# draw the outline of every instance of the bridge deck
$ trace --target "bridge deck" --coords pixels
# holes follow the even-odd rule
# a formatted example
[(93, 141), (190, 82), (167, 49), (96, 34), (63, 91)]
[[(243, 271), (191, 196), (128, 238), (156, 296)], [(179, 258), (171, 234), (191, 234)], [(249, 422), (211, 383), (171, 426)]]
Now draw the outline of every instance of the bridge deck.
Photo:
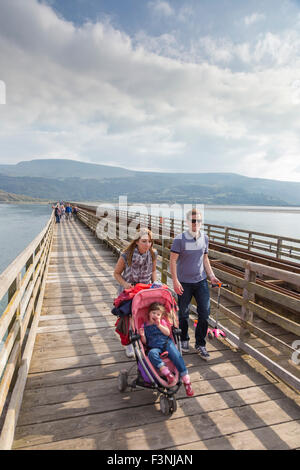
[(114, 329), (115, 318), (110, 312), (113, 298), (116, 294), (116, 284), (113, 278), (113, 270), (116, 259), (109, 249), (100, 244), (81, 222), (57, 225), (52, 251), (42, 312), (13, 447), (17, 449), (272, 449), (300, 448), (300, 419), (299, 396), (279, 381), (248, 356), (232, 349), (224, 343), (215, 339), (207, 344), (212, 359), (206, 364), (193, 352), (184, 356), (192, 379), (195, 396), (188, 399), (181, 388), (177, 395), (178, 409), (170, 418), (160, 414), (157, 394), (146, 390), (119, 392), (117, 388), (117, 377), (119, 370), (134, 365), (134, 361), (127, 359)]

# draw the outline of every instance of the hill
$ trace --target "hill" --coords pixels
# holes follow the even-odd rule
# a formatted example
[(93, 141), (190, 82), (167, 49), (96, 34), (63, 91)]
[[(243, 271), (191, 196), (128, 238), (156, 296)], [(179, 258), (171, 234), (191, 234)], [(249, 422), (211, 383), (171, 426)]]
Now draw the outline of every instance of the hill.
[(58, 179), (62, 179), (70, 177), (88, 178), (99, 179), (118, 177), (128, 177), (135, 173), (132, 171), (117, 167), (113, 167), (105, 165), (93, 164), (64, 159), (35, 159), (37, 160), (24, 161), (14, 165), (0, 165), (0, 173), (9, 176), (16, 176), (41, 177)]
[[(63, 199), (93, 201), (101, 200), (112, 201), (118, 201), (119, 195), (126, 195), (129, 202), (168, 203), (185, 203), (196, 202), (206, 204), (236, 204), (247, 205), (300, 206), (300, 183), (271, 180), (260, 178), (251, 178), (232, 173), (172, 173), (132, 171), (119, 168), (73, 161), (69, 160), (35, 160), (30, 162), (22, 162), (17, 165), (1, 165), (0, 188), (7, 192), (37, 198), (59, 200)], [(17, 177), (6, 173), (19, 173)], [(48, 172), (47, 176), (40, 176)], [(31, 168), (32, 173), (28, 176)], [(53, 176), (59, 174), (58, 178)], [(80, 176), (76, 175), (80, 171)]]

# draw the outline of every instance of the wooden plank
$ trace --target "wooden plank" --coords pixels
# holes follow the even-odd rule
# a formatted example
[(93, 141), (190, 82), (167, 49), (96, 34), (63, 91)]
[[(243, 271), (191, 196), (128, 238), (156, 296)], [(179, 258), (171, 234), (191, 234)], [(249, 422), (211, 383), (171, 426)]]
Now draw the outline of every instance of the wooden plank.
[[(107, 381), (102, 381), (102, 386), (97, 392), (97, 383), (87, 384), (76, 389), (79, 393), (72, 395), (72, 387), (68, 387), (69, 393), (65, 401), (56, 395), (51, 397), (52, 390), (47, 390), (50, 394), (47, 400), (48, 394), (33, 394), (25, 400), (22, 410), (22, 418), (19, 422), (19, 426), (35, 424), (56, 419), (67, 419), (77, 416), (84, 416), (88, 414), (113, 412), (117, 410), (132, 409), (138, 406), (147, 406), (157, 402), (157, 395), (151, 391), (141, 390), (134, 392), (129, 391), (121, 394), (117, 389), (116, 382), (106, 384)], [(221, 378), (211, 382), (192, 382), (195, 393), (194, 403), (187, 399), (183, 388), (178, 392), (177, 397), (181, 408), (178, 414), (177, 419), (181, 416), (191, 416), (198, 414), (196, 410), (198, 406), (203, 413), (219, 409), (233, 408), (252, 403), (270, 402), (270, 397), (274, 400), (284, 399), (281, 392), (272, 386), (266, 384), (266, 380), (257, 387), (249, 387), (249, 380), (247, 376), (238, 376), (230, 380), (236, 389), (232, 391), (232, 385), (224, 383)], [(90, 395), (86, 396), (87, 385), (91, 387)], [(110, 401), (103, 399), (109, 393)], [(32, 395), (36, 398), (33, 406)], [(157, 414), (153, 408), (153, 415)], [(152, 416), (151, 423), (156, 416)], [(42, 403), (38, 402), (41, 397)]]
[[(292, 407), (286, 399), (276, 400), (230, 408), (223, 404), (223, 409), (174, 418), (173, 416), (167, 420), (155, 413), (155, 423), (149, 419), (149, 414), (153, 415), (153, 404), (146, 407), (140, 407), (139, 422), (136, 424), (136, 413), (120, 411), (101, 414), (101, 431), (94, 434), (86, 433), (78, 438), (66, 439), (50, 443), (26, 447), (34, 449), (79, 449), (118, 450), (125, 449), (132, 450), (149, 449), (153, 450), (162, 448), (162, 441), (164, 448), (177, 446), (196, 441), (214, 438), (234, 433), (238, 433), (267, 425), (271, 426), (276, 424), (289, 423), (294, 419), (299, 421), (300, 411)], [(198, 401), (198, 410), (206, 409), (200, 397)], [(282, 443), (281, 439), (273, 436), (277, 444)], [(186, 400), (187, 405), (191, 400)], [(106, 424), (109, 418), (109, 426)], [(126, 433), (124, 428), (126, 424)], [(297, 446), (299, 441), (298, 435)]]
[[(250, 450), (287, 450), (296, 449), (299, 444), (300, 426), (300, 421), (291, 421), (293, 422), (282, 423), (270, 426), (265, 426), (248, 431), (244, 431), (230, 434), (217, 438), (191, 442), (186, 445), (173, 447), (169, 447), (167, 450), (187, 451), (202, 450)], [(277, 439), (273, 439), (275, 435)]]

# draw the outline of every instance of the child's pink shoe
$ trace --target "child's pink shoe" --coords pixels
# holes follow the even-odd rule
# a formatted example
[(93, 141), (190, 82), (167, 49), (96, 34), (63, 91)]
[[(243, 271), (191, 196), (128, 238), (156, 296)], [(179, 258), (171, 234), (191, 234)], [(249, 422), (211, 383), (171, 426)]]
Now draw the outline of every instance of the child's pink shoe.
[(186, 395), (190, 397), (194, 395), (194, 392), (192, 388), (190, 378), (188, 374), (187, 374), (181, 378), (183, 382), (185, 387)]
[(168, 382), (168, 384), (172, 384), (174, 382), (175, 378), (173, 374), (172, 374), (168, 368), (169, 367), (164, 366), (161, 370), (162, 373), (166, 378)]
[(184, 384), (186, 393), (186, 395), (190, 397), (194, 396), (194, 392), (192, 388), (191, 383), (187, 384)]

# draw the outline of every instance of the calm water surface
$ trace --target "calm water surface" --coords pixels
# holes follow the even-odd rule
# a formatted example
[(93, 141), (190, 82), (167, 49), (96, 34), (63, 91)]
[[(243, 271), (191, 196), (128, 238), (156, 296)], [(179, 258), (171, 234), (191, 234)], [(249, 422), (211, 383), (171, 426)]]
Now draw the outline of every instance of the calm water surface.
[[(42, 230), (49, 220), (52, 210), (50, 205), (28, 204), (0, 204), (0, 274), (4, 271), (9, 264), (21, 253)], [(7, 295), (2, 299), (0, 299), (0, 317), (3, 312), (7, 303)]]
[[(242, 206), (206, 206), (204, 209), (204, 222), (219, 225), (227, 226), (295, 238), (300, 238), (300, 207), (296, 208), (287, 208)], [(8, 204), (0, 204), (0, 273), (14, 260), (39, 233), (44, 227), (48, 221), (51, 214), (51, 205), (42, 205), (24, 204), (20, 205)], [(169, 215), (169, 211), (163, 208), (153, 211), (164, 216)], [(182, 218), (182, 211), (178, 210), (173, 212), (175, 217)], [(135, 210), (142, 207), (130, 205), (128, 210)]]
[[(274, 207), (252, 206), (203, 206), (203, 223), (225, 226), (276, 235), (286, 237), (296, 238), (300, 239), (300, 207)], [(169, 208), (157, 207), (156, 209), (153, 204), (151, 208), (140, 205), (132, 205), (128, 204), (129, 211), (138, 211), (153, 215), (158, 215), (167, 217), (184, 218), (187, 210), (192, 207), (184, 206), (171, 212)]]
[[(295, 238), (300, 238), (300, 207), (296, 208), (269, 207), (229, 206), (204, 206), (204, 222), (213, 224), (239, 228), (272, 234)], [(0, 273), (17, 257), (40, 232), (45, 226), (48, 221), (51, 214), (51, 206), (47, 205), (23, 204), (19, 205), (11, 204), (0, 204)], [(152, 213), (156, 215), (168, 216), (170, 213), (168, 209), (159, 208)], [(176, 218), (182, 218), (182, 210), (178, 210), (173, 212)], [(142, 207), (130, 205), (128, 210), (135, 210)], [(0, 316), (1, 314), (1, 298), (0, 300)], [(99, 203), (94, 203), (95, 207)]]
[(52, 210), (50, 205), (20, 204), (21, 205), (9, 204), (0, 204), (0, 273), (15, 259), (17, 255), (21, 253), (40, 232), (44, 228), (50, 217)]

